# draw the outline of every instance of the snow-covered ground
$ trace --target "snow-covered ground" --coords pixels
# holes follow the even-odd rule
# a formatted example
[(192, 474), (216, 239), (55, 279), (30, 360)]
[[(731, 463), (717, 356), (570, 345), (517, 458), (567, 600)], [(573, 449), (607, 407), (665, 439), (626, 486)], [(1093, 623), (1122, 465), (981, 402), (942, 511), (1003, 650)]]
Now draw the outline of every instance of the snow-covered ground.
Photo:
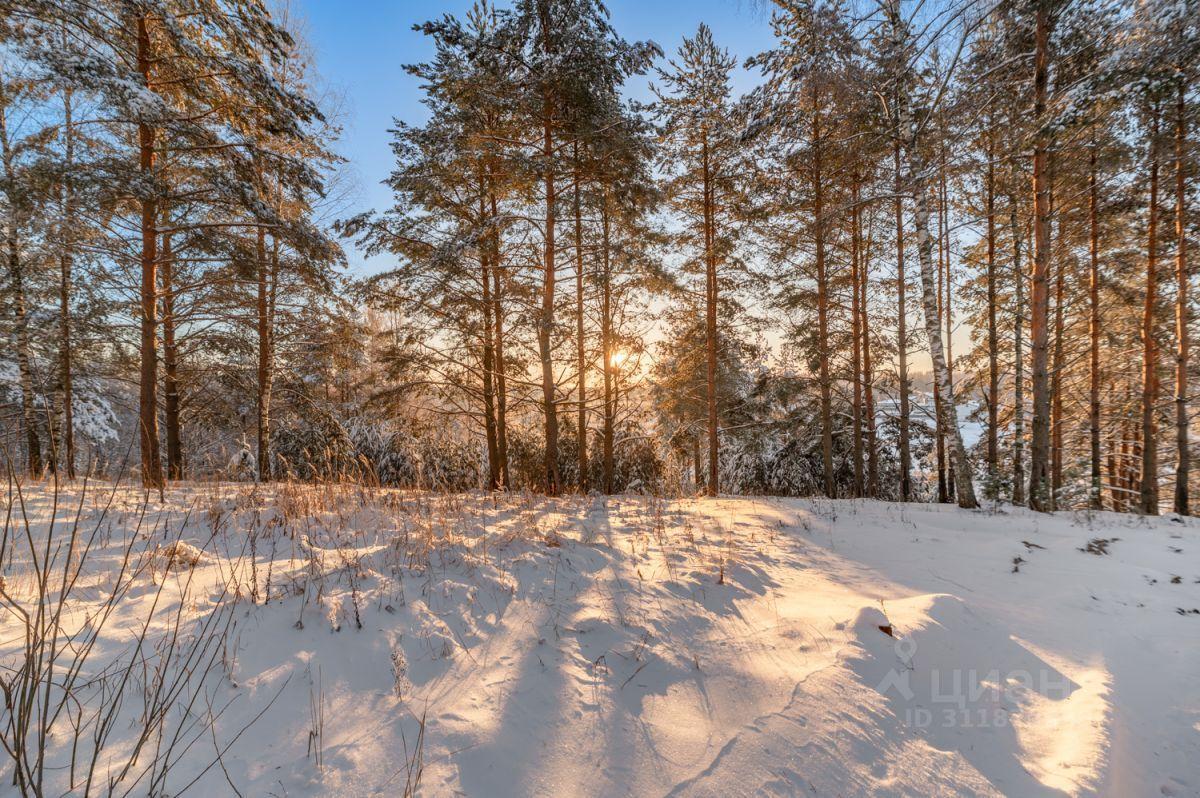
[[(99, 785), (120, 777), (115, 793), (286, 796), (450, 795), (819, 795), (1200, 796), (1200, 526), (1188, 519), (1079, 514), (1037, 515), (1018, 509), (973, 513), (937, 506), (751, 498), (666, 501), (641, 497), (443, 496), (352, 488), (189, 485), (145, 506), (139, 490), (73, 486), (59, 499), (54, 545), (43, 549), (53, 502), (47, 487), (27, 488), (8, 521), (3, 595), (31, 612), (37, 583), (30, 563), (67, 562), (67, 533), (78, 510), (80, 542), (97, 533), (63, 617), (82, 665), (47, 746), (46, 794), (81, 784), (100, 719), (108, 730), (92, 778)], [(21, 615), (6, 611), (0, 629), (1, 678), (12, 681), (25, 641)], [(103, 603), (114, 583), (125, 586), (108, 616)], [(13, 742), (8, 708), (0, 716), (5, 742)], [(0, 784), (11, 784), (12, 761), (5, 761)], [(52, 599), (61, 589), (61, 577), (47, 581)], [(80, 659), (80, 640), (96, 644)], [(135, 762), (125, 767), (149, 727)]]

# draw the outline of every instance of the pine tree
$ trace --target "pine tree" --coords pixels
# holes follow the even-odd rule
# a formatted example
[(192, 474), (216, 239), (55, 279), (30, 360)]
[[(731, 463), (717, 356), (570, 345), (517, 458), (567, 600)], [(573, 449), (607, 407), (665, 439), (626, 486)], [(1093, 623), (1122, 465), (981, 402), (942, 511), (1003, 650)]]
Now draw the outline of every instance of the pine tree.
[(507, 105), (520, 88), (508, 80), (495, 10), (483, 5), (475, 7), (464, 22), (449, 18), (423, 27), (436, 43), (435, 59), (407, 68), (424, 82), (431, 119), (421, 128), (397, 122), (393, 145), (398, 164), (388, 181), (396, 196), (396, 205), (381, 217), (362, 216), (342, 226), (345, 233), (360, 236), (368, 252), (387, 251), (401, 257), (400, 268), (373, 277), (368, 285), (373, 306), (403, 312), (408, 323), (420, 325), (430, 340), (419, 357), (404, 348), (394, 350), (395, 364), (409, 373), (395, 375), (409, 384), (423, 380), (453, 392), (452, 403), (461, 396), (482, 423), (488, 458), (489, 488), (507, 485), (502, 279), (515, 280), (515, 269), (503, 260), (501, 208), (522, 185), (512, 156), (499, 142), (507, 138), (517, 121)]
[[(769, 130), (783, 170), (806, 185), (807, 191), (800, 198), (785, 184), (778, 211), (793, 212), (809, 221), (810, 229), (803, 237), (811, 240), (816, 311), (816, 359), (821, 402), (822, 456), (825, 495), (835, 498), (833, 407), (833, 317), (835, 267), (830, 254), (832, 233), (842, 209), (856, 202), (843, 194), (849, 156), (843, 143), (851, 138), (848, 123), (854, 121), (853, 102), (858, 95), (849, 85), (855, 46), (840, 6), (781, 0), (771, 22), (779, 47), (751, 59), (749, 65), (760, 67), (767, 81), (749, 100), (755, 116), (750, 123), (754, 132)], [(787, 240), (795, 242), (802, 238), (794, 228), (780, 231)]]
[(718, 380), (719, 319), (724, 277), (737, 242), (737, 229), (731, 218), (739, 212), (741, 188), (739, 184), (741, 144), (735, 133), (734, 110), (730, 101), (730, 76), (736, 61), (717, 45), (708, 26), (701, 25), (694, 37), (686, 38), (667, 68), (658, 70), (661, 87), (655, 86), (655, 111), (662, 125), (660, 164), (669, 177), (665, 188), (668, 203), (679, 218), (680, 229), (676, 241), (689, 258), (688, 269), (704, 273), (704, 322), (708, 471), (704, 486), (709, 497), (719, 494), (719, 407), (722, 402)]
[[(44, 1), (33, 3), (4, 3), (0, 8), (15, 18), (65, 31), (69, 43), (32, 37), (25, 43), (28, 56), (68, 85), (101, 97), (112, 115), (103, 123), (120, 125), (136, 134), (137, 169), (123, 176), (138, 223), (140, 362), (139, 432), (143, 480), (147, 487), (161, 488), (163, 479), (158, 428), (158, 349), (161, 204), (172, 202), (168, 166), (173, 158), (186, 157), (208, 178), (213, 205), (239, 205), (269, 224), (275, 220), (253, 190), (254, 161), (263, 155), (248, 132), (256, 128), (271, 129), (280, 137), (302, 138), (302, 124), (319, 116), (311, 101), (278, 85), (265, 63), (284, 58), (289, 39), (258, 0), (231, 5), (221, 0), (180, 3), (169, 0), (112, 9)], [(275, 157), (272, 162), (302, 182), (317, 184), (304, 162)], [(239, 218), (202, 222), (204, 227), (241, 225)], [(239, 103), (226, 101), (236, 95)]]

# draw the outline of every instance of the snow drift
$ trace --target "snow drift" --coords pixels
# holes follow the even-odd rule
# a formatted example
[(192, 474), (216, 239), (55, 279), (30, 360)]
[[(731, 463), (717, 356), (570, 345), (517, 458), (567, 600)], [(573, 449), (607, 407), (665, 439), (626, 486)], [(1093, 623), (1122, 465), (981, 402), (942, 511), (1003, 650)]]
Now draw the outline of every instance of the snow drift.
[[(1194, 676), (1200, 629), (1200, 535), (1191, 520), (959, 511), (954, 508), (846, 501), (493, 496), (333, 487), (194, 486), (175, 489), (161, 506), (131, 488), (73, 486), (57, 501), (40, 485), (21, 497), (35, 552), (42, 552), (53, 512), (58, 546), (66, 529), (99, 530), (59, 634), (94, 633), (95, 647), (81, 667), (81, 704), (113, 696), (111, 676), (132, 660), (152, 676), (131, 678), (94, 771), (138, 795), (150, 784), (171, 794), (382, 795), (1004, 795), (1037, 796), (1196, 794), (1200, 780), (1200, 689)], [(10, 520), (1, 660), (10, 670), (22, 661), (23, 621), (13, 608), (37, 602), (29, 549)], [(73, 724), (89, 720), (67, 712), (48, 737), (46, 779), (57, 793), (79, 786), (69, 764)], [(153, 724), (154, 736), (127, 768), (156, 683), (180, 686)], [(126, 586), (103, 624), (96, 617), (117, 584)], [(15, 734), (8, 709), (0, 733), (10, 745)]]

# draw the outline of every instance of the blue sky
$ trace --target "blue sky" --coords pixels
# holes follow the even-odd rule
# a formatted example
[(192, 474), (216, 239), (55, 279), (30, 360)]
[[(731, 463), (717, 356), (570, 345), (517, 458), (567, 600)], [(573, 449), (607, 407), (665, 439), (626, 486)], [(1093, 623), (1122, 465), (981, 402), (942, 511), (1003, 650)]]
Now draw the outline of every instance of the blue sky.
[[(432, 53), (425, 37), (411, 30), (413, 24), (449, 13), (460, 14), (471, 6), (471, 0), (295, 0), (295, 7), (306, 20), (307, 34), (315, 52), (318, 69), (328, 84), (345, 97), (344, 135), (337, 149), (350, 163), (357, 186), (348, 213), (389, 206), (389, 191), (379, 184), (392, 167), (388, 130), (394, 117), (416, 124), (424, 118), (417, 81), (402, 72), (402, 64), (423, 61)], [(767, 47), (771, 40), (765, 5), (754, 0), (608, 0), (614, 26), (627, 40), (653, 40), (671, 54), (685, 35), (692, 35), (701, 21), (709, 23), (718, 41), (741, 60)], [(350, 262), (356, 270), (379, 268), (385, 264), (367, 264), (359, 254), (350, 252)], [(645, 96), (648, 78), (640, 79), (629, 90), (633, 96)], [(748, 88), (753, 78), (739, 74), (738, 91)]]

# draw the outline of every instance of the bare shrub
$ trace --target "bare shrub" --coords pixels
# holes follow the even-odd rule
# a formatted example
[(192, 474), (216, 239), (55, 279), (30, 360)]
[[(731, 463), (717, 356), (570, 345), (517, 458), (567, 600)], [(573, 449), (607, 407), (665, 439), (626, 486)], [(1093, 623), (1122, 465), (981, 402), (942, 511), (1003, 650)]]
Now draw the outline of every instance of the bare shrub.
[[(235, 610), (235, 582), (227, 578), (213, 597), (202, 600), (193, 586), (204, 552), (180, 540), (186, 517), (172, 534), (163, 516), (152, 513), (149, 495), (131, 501), (131, 492), (117, 483), (98, 491), (85, 480), (72, 508), (59, 507), (67, 499), (56, 482), (43, 492), (44, 509), (31, 506), (10, 462), (0, 541), (0, 568), (14, 577), (0, 582), (0, 604), (9, 638), (15, 622), (16, 642), (0, 652), (0, 746), (8, 759), (1, 770), (21, 795), (105, 792), (120, 795), (166, 793), (169, 774), (201, 738), (213, 736), (215, 755), (193, 782), (219, 762), (230, 744), (215, 744), (216, 712), (205, 689), (210, 676), (221, 672)], [(110, 514), (121, 513), (129, 526), (122, 539), (113, 537)], [(133, 632), (131, 640), (116, 631), (117, 622)], [(98, 506), (98, 513), (85, 524), (85, 509)], [(167, 566), (161, 578), (155, 578), (155, 563)]]

